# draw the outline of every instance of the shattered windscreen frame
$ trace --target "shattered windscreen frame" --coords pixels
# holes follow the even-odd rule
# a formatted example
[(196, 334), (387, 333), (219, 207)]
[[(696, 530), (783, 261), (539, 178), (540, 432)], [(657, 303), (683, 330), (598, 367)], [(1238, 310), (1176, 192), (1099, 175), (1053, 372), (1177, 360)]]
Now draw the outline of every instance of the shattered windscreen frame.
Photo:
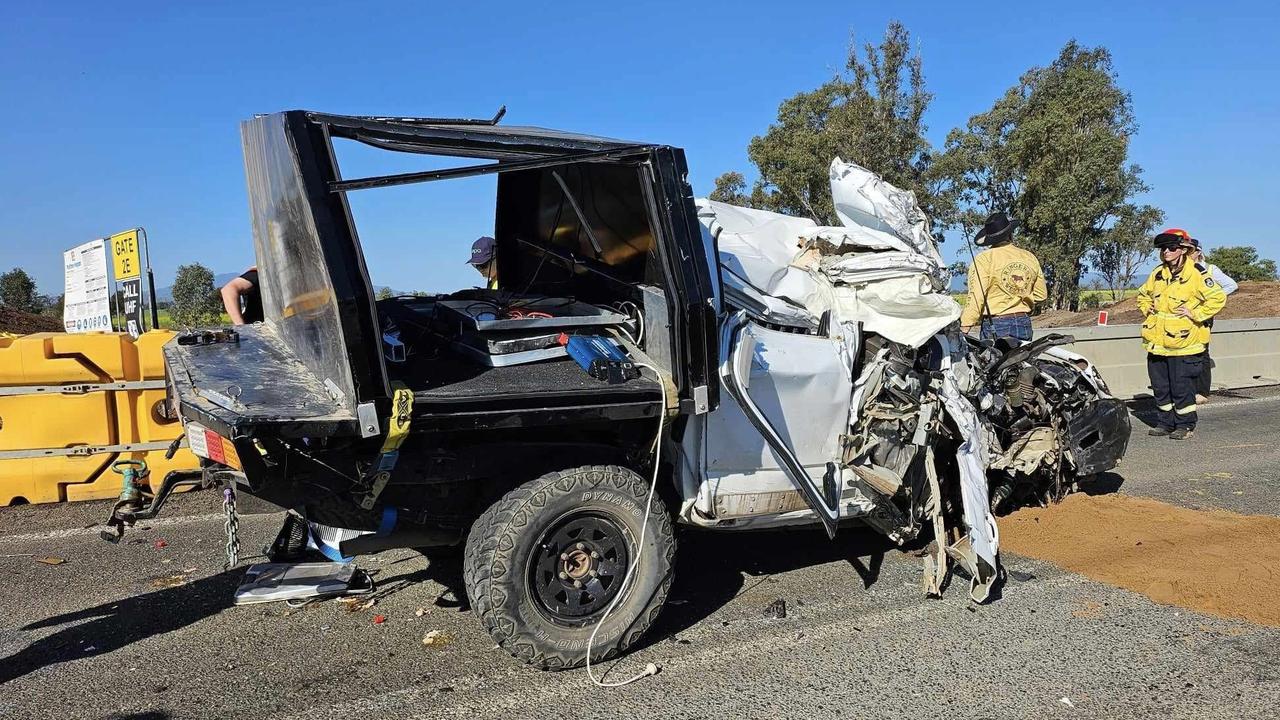
[(251, 218), (265, 320), (274, 327), (285, 344), (324, 385), (342, 406), (353, 412), (359, 400), (346, 340), (349, 333), (343, 326), (337, 292), (299, 162), (297, 149), (289, 131), (286, 113), (259, 116), (241, 124)]

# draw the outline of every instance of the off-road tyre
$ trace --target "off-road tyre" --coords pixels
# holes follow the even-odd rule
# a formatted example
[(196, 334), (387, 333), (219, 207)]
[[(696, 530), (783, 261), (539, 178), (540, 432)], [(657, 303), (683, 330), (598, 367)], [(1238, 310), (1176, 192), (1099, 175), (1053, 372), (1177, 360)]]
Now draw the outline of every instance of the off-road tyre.
[[(473, 525), (466, 544), (463, 567), (465, 588), (474, 611), (497, 644), (521, 661), (545, 670), (571, 669), (585, 664), (588, 640), (602, 611), (573, 623), (557, 617), (534, 592), (538, 547), (546, 548), (544, 535), (582, 518), (604, 519), (619, 528), (629, 563), (635, 558), (650, 485), (632, 470), (616, 466), (585, 466), (549, 473), (511, 491), (487, 509)], [(672, 580), (676, 546), (670, 517), (656, 495), (649, 516), (640, 563), (617, 606), (609, 613), (592, 646), (593, 663), (616, 657), (634, 644), (654, 622), (666, 599)]]

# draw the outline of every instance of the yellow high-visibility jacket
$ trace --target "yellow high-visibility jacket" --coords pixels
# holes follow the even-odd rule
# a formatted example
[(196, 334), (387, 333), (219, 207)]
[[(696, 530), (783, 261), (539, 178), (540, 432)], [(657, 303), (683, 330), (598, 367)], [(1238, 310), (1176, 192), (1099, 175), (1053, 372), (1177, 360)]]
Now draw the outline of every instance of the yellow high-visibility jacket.
[(962, 312), (961, 325), (967, 327), (977, 325), (985, 312), (995, 316), (1032, 311), (1033, 304), (1047, 299), (1047, 290), (1041, 267), (1036, 257), (1027, 250), (1008, 244), (988, 249), (977, 255), (968, 273), (968, 298)]
[[(1163, 356), (1182, 356), (1198, 354), (1203, 351), (1210, 338), (1210, 329), (1206, 323), (1226, 305), (1226, 292), (1203, 270), (1187, 260), (1176, 273), (1162, 264), (1155, 269), (1139, 290), (1137, 300), (1139, 308), (1145, 317), (1141, 333), (1144, 348), (1150, 353)], [(1187, 307), (1192, 317), (1185, 317), (1177, 313), (1179, 307)]]

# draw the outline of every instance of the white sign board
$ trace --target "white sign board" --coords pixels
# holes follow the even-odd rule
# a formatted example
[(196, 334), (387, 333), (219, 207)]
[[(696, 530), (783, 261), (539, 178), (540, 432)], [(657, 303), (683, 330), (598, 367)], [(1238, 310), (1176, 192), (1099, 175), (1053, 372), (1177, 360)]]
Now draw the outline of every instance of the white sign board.
[(105, 242), (101, 238), (81, 245), (64, 252), (65, 297), (64, 314), (64, 327), (67, 332), (112, 331)]

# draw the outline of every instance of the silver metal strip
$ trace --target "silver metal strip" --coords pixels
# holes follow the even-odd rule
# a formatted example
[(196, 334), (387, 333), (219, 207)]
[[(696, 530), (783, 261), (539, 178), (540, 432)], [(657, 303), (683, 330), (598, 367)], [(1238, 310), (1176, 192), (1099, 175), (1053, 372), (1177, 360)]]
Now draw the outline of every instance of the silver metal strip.
[[(40, 458), (47, 457), (88, 456), (96, 454), (141, 452), (161, 450), (165, 450), (172, 444), (171, 440), (146, 443), (123, 444), (100, 446), (85, 445), (61, 448), (29, 449), (0, 451), (0, 460)], [(178, 447), (187, 447), (185, 437)]]
[(0, 387), (0, 396), (14, 396), (38, 394), (83, 394), (93, 392), (148, 390), (165, 389), (167, 383), (163, 380), (144, 380), (113, 383), (89, 383), (54, 385), (30, 386), (8, 386)]

